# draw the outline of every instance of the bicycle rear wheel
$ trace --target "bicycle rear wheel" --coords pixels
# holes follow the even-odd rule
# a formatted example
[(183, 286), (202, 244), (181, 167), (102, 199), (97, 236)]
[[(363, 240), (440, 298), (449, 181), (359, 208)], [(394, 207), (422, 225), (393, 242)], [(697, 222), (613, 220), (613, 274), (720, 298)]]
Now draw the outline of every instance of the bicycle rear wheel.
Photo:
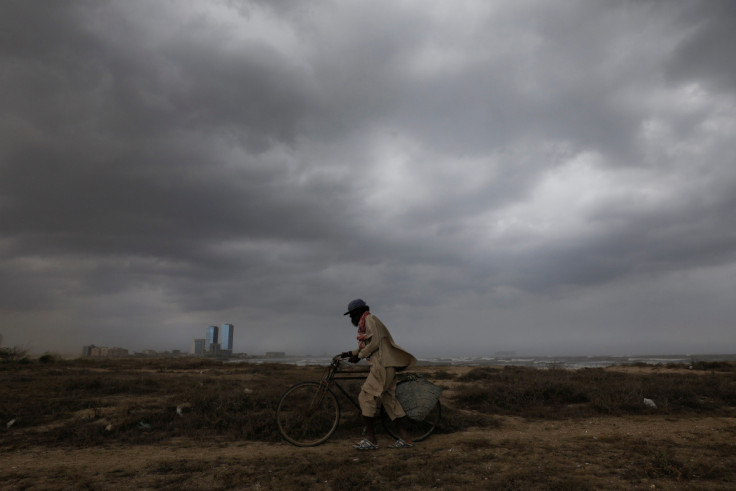
[(277, 407), (276, 418), (279, 430), (284, 439), (296, 446), (316, 446), (326, 441), (336, 430), (340, 416), (340, 408), (336, 396), (328, 387), (316, 382), (304, 382), (295, 385), (288, 389), (282, 396)]
[[(415, 420), (409, 417), (404, 418), (402, 422), (414, 442), (422, 441), (432, 434), (441, 419), (441, 406), (438, 400), (435, 406), (423, 420)], [(395, 421), (391, 421), (384, 412), (383, 425), (387, 432), (394, 438), (398, 439), (400, 435)]]

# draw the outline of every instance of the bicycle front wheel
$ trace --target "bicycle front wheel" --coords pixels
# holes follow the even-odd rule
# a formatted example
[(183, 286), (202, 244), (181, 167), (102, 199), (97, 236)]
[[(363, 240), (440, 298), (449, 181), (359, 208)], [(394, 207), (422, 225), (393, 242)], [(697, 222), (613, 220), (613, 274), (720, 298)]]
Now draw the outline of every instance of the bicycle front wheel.
[(336, 396), (328, 387), (316, 382), (304, 382), (295, 385), (288, 389), (282, 396), (277, 407), (276, 418), (279, 430), (284, 439), (296, 446), (316, 446), (326, 441), (336, 430), (340, 416), (340, 408)]

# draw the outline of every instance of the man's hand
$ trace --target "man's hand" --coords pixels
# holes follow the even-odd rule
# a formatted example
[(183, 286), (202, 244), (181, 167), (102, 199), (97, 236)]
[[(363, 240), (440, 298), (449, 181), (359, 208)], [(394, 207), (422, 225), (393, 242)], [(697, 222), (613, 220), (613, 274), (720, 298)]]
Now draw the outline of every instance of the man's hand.
[(359, 356), (351, 355), (348, 360), (351, 363), (358, 363), (360, 360)]
[(349, 358), (353, 356), (352, 352), (348, 351), (342, 353), (338, 356), (341, 358)]

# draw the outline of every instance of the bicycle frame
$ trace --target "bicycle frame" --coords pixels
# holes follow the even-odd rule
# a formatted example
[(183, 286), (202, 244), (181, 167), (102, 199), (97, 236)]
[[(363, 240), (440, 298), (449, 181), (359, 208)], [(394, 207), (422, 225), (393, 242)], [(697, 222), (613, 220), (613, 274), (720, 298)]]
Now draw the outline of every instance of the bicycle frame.
[(320, 382), (321, 386), (327, 388), (335, 386), (355, 408), (360, 410), (359, 404), (339, 382), (340, 381), (351, 380), (365, 380), (370, 372), (370, 369), (347, 370), (341, 369), (339, 360), (334, 360), (327, 368)]

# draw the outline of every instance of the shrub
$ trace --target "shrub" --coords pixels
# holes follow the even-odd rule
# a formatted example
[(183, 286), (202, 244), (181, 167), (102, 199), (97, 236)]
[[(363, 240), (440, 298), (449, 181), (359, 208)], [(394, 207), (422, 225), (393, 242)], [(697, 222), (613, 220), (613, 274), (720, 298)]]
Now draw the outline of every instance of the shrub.
[(57, 355), (47, 353), (39, 357), (38, 361), (41, 363), (46, 364), (58, 362), (61, 358)]
[(19, 362), (26, 363), (30, 361), (27, 357), (28, 350), (22, 348), (15, 346), (17, 347), (12, 347), (0, 348), (0, 361), (11, 362)]
[(433, 378), (437, 380), (450, 380), (456, 378), (456, 375), (448, 372), (445, 370), (437, 370), (439, 371), (435, 371), (431, 378)]
[(633, 414), (649, 412), (653, 410), (643, 404), (644, 398), (653, 399), (658, 406), (654, 411), (679, 413), (691, 411), (717, 411), (723, 407), (736, 405), (736, 382), (730, 374), (665, 373), (639, 374), (627, 374), (596, 368), (589, 368), (577, 370), (539, 370), (531, 368), (513, 367), (498, 369), (484, 367), (472, 370), (458, 379), (469, 383), (459, 390), (454, 400), (462, 408), (491, 413), (554, 418), (579, 417), (597, 414)]

